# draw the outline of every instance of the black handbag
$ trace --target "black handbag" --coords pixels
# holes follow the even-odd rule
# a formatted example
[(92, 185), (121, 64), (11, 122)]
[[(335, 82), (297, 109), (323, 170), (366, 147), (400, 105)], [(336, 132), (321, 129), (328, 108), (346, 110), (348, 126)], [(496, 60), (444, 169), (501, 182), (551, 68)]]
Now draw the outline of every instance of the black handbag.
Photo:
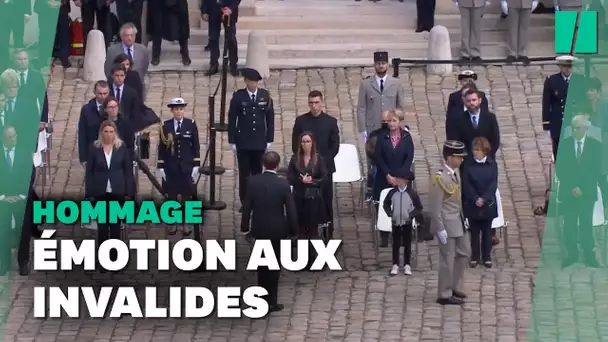
[(150, 108), (144, 105), (142, 105), (140, 117), (139, 115), (136, 120), (132, 120), (131, 124), (135, 132), (141, 131), (155, 124), (160, 123), (160, 119), (154, 111)]

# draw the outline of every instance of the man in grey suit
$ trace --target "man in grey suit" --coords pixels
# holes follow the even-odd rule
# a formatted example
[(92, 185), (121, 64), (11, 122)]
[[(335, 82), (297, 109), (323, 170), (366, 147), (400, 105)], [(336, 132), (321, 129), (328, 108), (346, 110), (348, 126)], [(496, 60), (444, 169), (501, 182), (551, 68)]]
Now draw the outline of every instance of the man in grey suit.
[(114, 59), (119, 55), (124, 53), (131, 57), (133, 61), (131, 68), (138, 73), (142, 81), (145, 82), (145, 76), (147, 73), (150, 63), (150, 51), (143, 45), (135, 42), (138, 30), (133, 23), (125, 23), (120, 30), (120, 34), (121, 42), (111, 45), (107, 50), (106, 59), (104, 67), (105, 73), (109, 80), (111, 77), (111, 70), (114, 65)]
[[(403, 87), (399, 80), (388, 75), (388, 63), (389, 61), (388, 52), (374, 52), (374, 66), (376, 74), (365, 78), (362, 82), (359, 89), (358, 108), (357, 116), (359, 133), (363, 142), (367, 143), (368, 134), (377, 130), (382, 127), (382, 112), (386, 110), (395, 109), (404, 110), (405, 104), (405, 96)], [(388, 247), (389, 233), (385, 232), (381, 232), (381, 247)], [(368, 166), (373, 162), (368, 159)]]
[(468, 233), (465, 229), (461, 198), (461, 179), (458, 169), (467, 153), (466, 152), (464, 143), (453, 140), (447, 140), (443, 147), (444, 166), (432, 176), (429, 197), (429, 212), (431, 219), (431, 233), (438, 237), (440, 255), (439, 259), (438, 292), (437, 303), (444, 305), (462, 305), (466, 296), (461, 290), (462, 277), (470, 256), (470, 245)]
[(359, 89), (358, 108), (357, 116), (359, 132), (364, 143), (367, 141), (367, 134), (380, 128), (382, 123), (381, 117), (383, 111), (391, 109), (397, 109), (404, 110), (405, 97), (404, 90), (399, 80), (388, 75), (388, 52), (374, 52), (374, 66), (376, 74), (365, 78), (362, 82)]
[(512, 63), (516, 61), (520, 61), (527, 65), (531, 62), (527, 54), (528, 36), (528, 30), (530, 23), (530, 19), (532, 11), (537, 6), (538, 2), (535, 0), (507, 0), (508, 12), (507, 23), (508, 23), (507, 46), (508, 53), (507, 60), (508, 63)]
[(481, 60), (481, 44), (480, 40), (481, 32), (481, 22), (485, 7), (485, 0), (455, 0), (455, 4), (459, 9), (461, 16), (461, 60), (466, 61), (474, 60), (473, 61)]

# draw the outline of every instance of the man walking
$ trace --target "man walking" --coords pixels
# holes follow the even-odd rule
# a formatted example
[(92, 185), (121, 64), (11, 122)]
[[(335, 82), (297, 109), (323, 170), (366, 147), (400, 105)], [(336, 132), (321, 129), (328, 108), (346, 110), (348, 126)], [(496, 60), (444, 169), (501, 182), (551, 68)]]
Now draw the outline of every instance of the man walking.
[(456, 0), (455, 3), (459, 9), (461, 16), (461, 61), (481, 61), (481, 44), (480, 40), (481, 32), (481, 22), (485, 7), (485, 0)]
[(228, 115), (228, 141), (232, 151), (237, 157), (239, 177), (239, 196), (242, 204), (246, 197), (248, 177), (262, 172), (262, 155), (271, 145), (274, 140), (274, 115), (273, 103), (268, 91), (258, 87), (258, 83), (262, 78), (257, 70), (246, 68), (241, 71), (247, 88), (239, 89), (233, 94), (230, 104)]
[[(255, 239), (271, 240), (275, 256), (280, 256), (280, 241), (296, 235), (298, 230), (297, 223), (297, 217), (295, 205), (289, 184), (286, 180), (278, 176), (276, 172), (280, 163), (280, 157), (275, 151), (264, 153), (263, 158), (264, 173), (252, 177), (249, 181), (247, 195), (243, 204), (241, 224), (241, 232), (248, 233)], [(280, 271), (272, 271), (265, 267), (259, 267), (258, 272), (258, 286), (265, 288), (268, 292), (267, 300), (269, 305), (270, 312), (283, 310), (283, 305), (278, 303), (278, 284), (280, 276)]]
[(435, 173), (431, 180), (431, 188), (429, 194), (429, 213), (431, 217), (431, 233), (437, 236), (439, 243), (440, 258), (439, 262), (438, 289), (437, 303), (444, 305), (462, 305), (466, 296), (461, 290), (462, 279), (470, 254), (470, 245), (468, 233), (465, 228), (461, 197), (461, 180), (458, 169), (464, 158), (467, 154), (463, 142), (447, 140), (443, 147), (444, 166)]

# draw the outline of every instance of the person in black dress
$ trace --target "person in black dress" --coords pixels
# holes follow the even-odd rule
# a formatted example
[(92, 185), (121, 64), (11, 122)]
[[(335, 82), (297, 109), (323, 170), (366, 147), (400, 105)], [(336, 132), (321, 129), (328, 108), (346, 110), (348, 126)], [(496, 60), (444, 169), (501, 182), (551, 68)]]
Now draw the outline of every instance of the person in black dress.
[[(316, 145), (313, 135), (309, 132), (303, 132), (299, 138), (299, 147), (297, 154), (293, 155), (289, 163), (288, 172), (288, 180), (293, 189), (294, 200), (296, 205), (298, 220), (298, 225), (300, 229), (298, 233), (299, 237), (303, 239), (315, 239), (319, 238), (318, 226), (328, 221), (322, 194), (322, 187), (324, 182), (327, 181), (327, 170), (324, 160), (317, 154)], [(312, 264), (314, 257), (309, 257), (309, 268)], [(313, 251), (311, 246), (308, 251)]]

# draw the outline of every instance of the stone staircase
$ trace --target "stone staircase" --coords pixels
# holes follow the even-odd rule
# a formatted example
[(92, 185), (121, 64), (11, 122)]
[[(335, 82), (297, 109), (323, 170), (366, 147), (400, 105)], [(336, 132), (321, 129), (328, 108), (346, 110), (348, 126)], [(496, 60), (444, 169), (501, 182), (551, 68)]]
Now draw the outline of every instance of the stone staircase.
[[(373, 52), (386, 49), (391, 57), (423, 59), (427, 56), (428, 33), (415, 33), (416, 17), (415, 0), (407, 0), (403, 3), (393, 0), (384, 0), (378, 3), (366, 1), (356, 2), (352, 0), (259, 0), (252, 4), (256, 10), (247, 10), (239, 19), (237, 27), (237, 38), (239, 45), (239, 64), (245, 64), (248, 34), (253, 30), (260, 31), (267, 37), (271, 69), (366, 66), (371, 64)], [(161, 63), (150, 70), (205, 70), (208, 66), (209, 53), (202, 50), (207, 41), (206, 23), (192, 20), (190, 51), (193, 64), (186, 68), (181, 65), (177, 46), (165, 42)], [(506, 56), (506, 21), (501, 19), (495, 7), (490, 7), (483, 18), (482, 55), (487, 58), (497, 58)], [(552, 56), (553, 52), (554, 17), (550, 15), (533, 15), (529, 35), (530, 43), (529, 56)], [(453, 56), (458, 57), (460, 37), (460, 18), (455, 8), (449, 8), (445, 8), (437, 10), (446, 14), (436, 14), (436, 24), (446, 26), (451, 34)], [(437, 0), (443, 2), (450, 0)]]

